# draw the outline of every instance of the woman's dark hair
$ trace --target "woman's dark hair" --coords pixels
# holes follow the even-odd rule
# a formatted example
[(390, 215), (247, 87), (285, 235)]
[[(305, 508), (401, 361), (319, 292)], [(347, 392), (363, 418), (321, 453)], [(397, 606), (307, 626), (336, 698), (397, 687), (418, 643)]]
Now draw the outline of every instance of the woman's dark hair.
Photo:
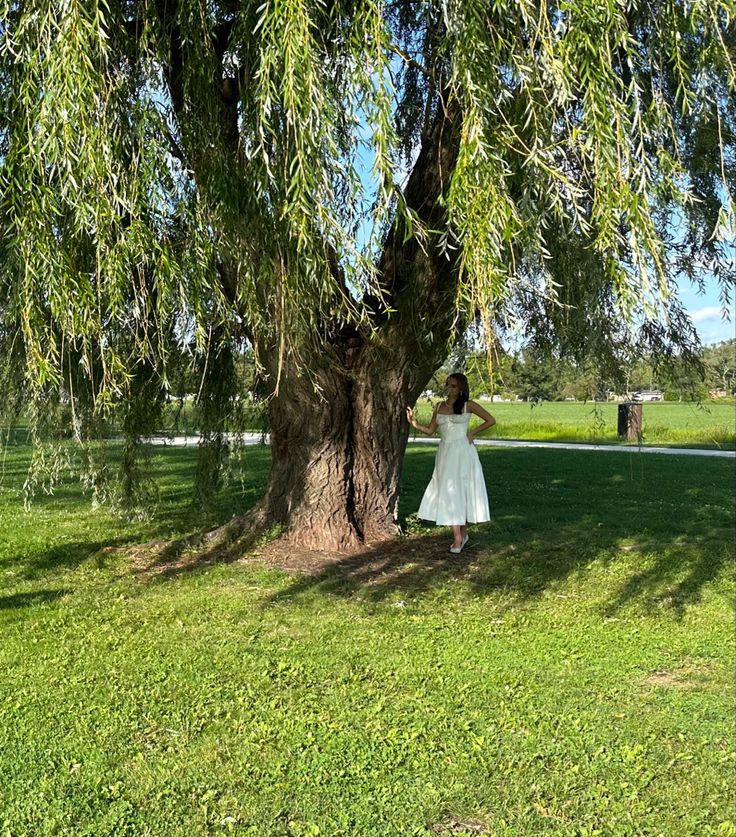
[(456, 414), (462, 414), (465, 404), (469, 399), (469, 385), (467, 377), (463, 374), (459, 373), (454, 373), (448, 376), (449, 378), (454, 379), (461, 389), (453, 405), (453, 412)]

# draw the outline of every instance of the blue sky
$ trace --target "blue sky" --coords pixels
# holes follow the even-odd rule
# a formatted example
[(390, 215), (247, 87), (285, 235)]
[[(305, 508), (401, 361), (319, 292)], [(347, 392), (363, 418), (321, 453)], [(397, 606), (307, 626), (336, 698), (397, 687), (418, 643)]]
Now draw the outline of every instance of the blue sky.
[(700, 293), (698, 287), (686, 280), (682, 280), (679, 285), (679, 295), (695, 326), (703, 344), (710, 344), (736, 338), (736, 307), (732, 298), (730, 306), (730, 321), (723, 318), (723, 308), (715, 280), (711, 278), (706, 284), (705, 293)]

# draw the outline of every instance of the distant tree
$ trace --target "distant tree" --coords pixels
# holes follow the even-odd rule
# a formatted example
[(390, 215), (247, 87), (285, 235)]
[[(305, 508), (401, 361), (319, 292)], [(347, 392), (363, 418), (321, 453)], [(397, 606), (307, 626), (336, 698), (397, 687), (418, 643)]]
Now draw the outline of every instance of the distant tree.
[(627, 391), (630, 393), (645, 390), (653, 390), (659, 386), (653, 362), (647, 358), (639, 358), (632, 361), (627, 371)]
[(526, 401), (548, 401), (559, 400), (563, 397), (562, 392), (562, 363), (550, 355), (545, 355), (528, 348), (521, 351), (514, 359), (512, 363), (514, 386), (517, 396)]
[(658, 377), (658, 388), (663, 391), (665, 400), (690, 401), (697, 401), (708, 398), (709, 392), (708, 387), (703, 378), (702, 371), (674, 357), (672, 362), (660, 370)]
[(729, 394), (733, 394), (736, 384), (736, 340), (732, 339), (727, 341), (723, 341), (703, 349), (703, 360), (706, 371), (706, 382), (709, 389), (723, 389)]
[[(398, 489), (408, 429), (404, 414), (469, 323), (488, 341), (506, 324), (517, 325), (535, 352), (563, 350), (616, 367), (627, 348), (688, 357), (697, 337), (673, 290), (673, 276), (712, 263), (727, 295), (735, 274), (726, 257), (733, 232), (733, 184), (736, 180), (736, 103), (733, 55), (735, 0), (608, 3), (593, 1), (537, 3), (514, 0), (285, 0), (88, 0), (72, 3), (0, 0), (0, 405), (26, 409), (36, 439), (55, 419), (64, 393), (78, 439), (95, 438), (103, 424), (122, 426), (126, 439), (122, 485), (131, 492), (145, 440), (184, 362), (197, 372), (203, 434), (198, 479), (208, 481), (223, 462), (227, 426), (244, 385), (236, 367), (240, 346), (253, 347), (260, 392), (268, 403), (273, 465), (266, 493), (256, 507), (218, 534), (232, 538), (276, 525), (301, 545), (346, 550), (396, 534)], [(526, 390), (530, 397), (555, 397), (557, 384), (540, 381)], [(366, 194), (360, 160), (373, 160), (373, 185)], [(674, 219), (686, 233), (673, 239)]]
[(582, 363), (567, 363), (561, 365), (561, 398), (572, 398), (581, 401), (606, 399), (607, 395), (607, 388), (601, 376), (600, 370), (596, 366), (594, 362), (584, 362)]

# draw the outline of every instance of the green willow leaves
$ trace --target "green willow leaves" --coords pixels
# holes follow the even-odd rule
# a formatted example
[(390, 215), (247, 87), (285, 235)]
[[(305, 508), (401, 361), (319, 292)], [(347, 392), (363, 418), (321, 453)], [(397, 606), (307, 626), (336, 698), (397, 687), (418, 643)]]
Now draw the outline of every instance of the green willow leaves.
[[(225, 346), (274, 351), (298, 359), (306, 340), (323, 340), (349, 324), (370, 340), (383, 287), (375, 268), (383, 237), (394, 224), (458, 259), (458, 318), (482, 323), (487, 336), (506, 325), (519, 323), (533, 343), (602, 355), (639, 342), (660, 354), (691, 348), (695, 337), (674, 293), (676, 276), (714, 272), (728, 302), (734, 285), (736, 127), (734, 0), (571, 0), (543, 3), (526, 0), (263, 0), (116, 0), (6, 1), (0, 5), (0, 340), (6, 403), (42, 405), (60, 397), (74, 409), (73, 430), (80, 438), (99, 431), (99, 420), (124, 420), (128, 435), (143, 436), (151, 424), (150, 406), (166, 399), (181, 363), (200, 369)], [(403, 199), (402, 185), (432, 122), (452, 101), (460, 104), (462, 125), (454, 169), (440, 191), (447, 226), (427, 231)], [(137, 402), (148, 404), (137, 431), (130, 407)]]

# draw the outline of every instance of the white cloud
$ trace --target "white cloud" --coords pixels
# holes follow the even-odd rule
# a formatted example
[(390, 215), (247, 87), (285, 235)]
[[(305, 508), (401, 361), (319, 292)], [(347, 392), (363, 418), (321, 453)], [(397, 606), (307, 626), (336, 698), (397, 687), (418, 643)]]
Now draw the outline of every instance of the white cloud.
[(701, 342), (706, 345), (729, 340), (736, 337), (736, 312), (732, 307), (725, 310), (731, 316), (727, 319), (723, 317), (724, 309), (721, 305), (710, 305), (688, 310), (689, 315), (697, 330)]
[(719, 322), (723, 319), (723, 309), (719, 306), (707, 306), (689, 312), (691, 318), (694, 323)]

